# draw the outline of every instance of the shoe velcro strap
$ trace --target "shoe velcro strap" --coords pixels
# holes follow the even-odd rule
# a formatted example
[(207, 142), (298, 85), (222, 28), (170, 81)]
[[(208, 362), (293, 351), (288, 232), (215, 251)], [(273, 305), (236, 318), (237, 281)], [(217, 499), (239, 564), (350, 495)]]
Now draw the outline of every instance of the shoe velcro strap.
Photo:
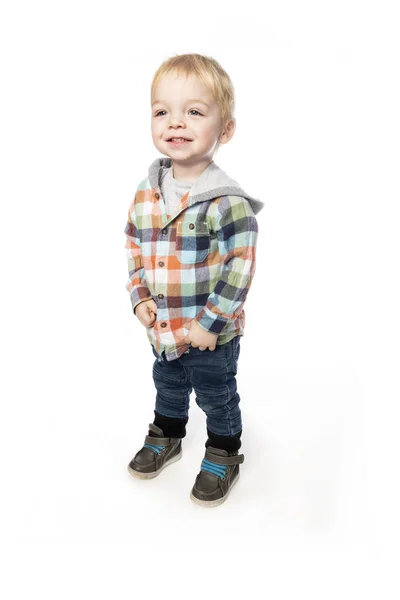
[(229, 466), (244, 463), (244, 456), (243, 454), (232, 456), (222, 456), (210, 453), (211, 452), (206, 451), (205, 455), (205, 459), (210, 461), (219, 465), (224, 465)]
[(158, 437), (147, 435), (145, 438), (145, 443), (147, 444), (154, 445), (167, 446), (171, 444), (171, 438), (166, 438)]

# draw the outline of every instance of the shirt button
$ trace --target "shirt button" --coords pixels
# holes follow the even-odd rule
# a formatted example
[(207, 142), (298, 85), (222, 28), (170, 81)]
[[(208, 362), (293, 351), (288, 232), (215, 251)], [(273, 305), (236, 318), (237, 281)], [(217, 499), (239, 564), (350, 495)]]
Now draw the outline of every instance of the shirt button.
[(160, 198), (160, 194), (159, 193), (155, 193), (155, 198), (158, 199)]
[(163, 261), (159, 261), (158, 265), (161, 267), (165, 266), (164, 265), (164, 262)]
[(193, 230), (195, 227), (196, 226), (192, 223), (189, 224), (189, 229)]
[(163, 229), (162, 232), (163, 235), (166, 235), (167, 233), (167, 229)]
[(167, 324), (166, 322), (162, 322), (161, 325), (162, 328), (164, 328), (168, 325)]
[(163, 298), (164, 300), (164, 296), (161, 292), (159, 295), (158, 293), (158, 298), (162, 300)]

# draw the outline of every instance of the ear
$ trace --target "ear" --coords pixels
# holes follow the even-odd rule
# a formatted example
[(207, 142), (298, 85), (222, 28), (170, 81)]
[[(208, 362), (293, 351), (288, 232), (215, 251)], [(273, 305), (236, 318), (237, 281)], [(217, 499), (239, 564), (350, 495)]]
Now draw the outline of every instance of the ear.
[(219, 142), (222, 144), (226, 143), (233, 137), (236, 127), (236, 120), (232, 118), (232, 119), (228, 120), (222, 130), (221, 134), (219, 138)]

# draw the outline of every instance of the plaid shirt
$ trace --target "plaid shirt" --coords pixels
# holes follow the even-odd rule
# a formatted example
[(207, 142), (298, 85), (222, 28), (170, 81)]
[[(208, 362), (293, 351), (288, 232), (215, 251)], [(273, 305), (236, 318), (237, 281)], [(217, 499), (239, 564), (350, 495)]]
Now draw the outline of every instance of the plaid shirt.
[(224, 344), (237, 335), (243, 335), (245, 323), (244, 303), (255, 271), (258, 227), (255, 215), (265, 205), (247, 194), (212, 161), (182, 200), (174, 214), (168, 216), (162, 195), (161, 184), (163, 169), (170, 167), (173, 162), (168, 158), (157, 158), (150, 167), (148, 177), (140, 183), (130, 206), (125, 230), (129, 277), (126, 287), (130, 294), (133, 310), (142, 301), (153, 299), (157, 305), (157, 317), (153, 326), (147, 328), (147, 336), (159, 355), (164, 351), (167, 360), (174, 360), (188, 350), (189, 345), (182, 342), (189, 331), (190, 323), (194, 318), (202, 328), (218, 335), (217, 344)]

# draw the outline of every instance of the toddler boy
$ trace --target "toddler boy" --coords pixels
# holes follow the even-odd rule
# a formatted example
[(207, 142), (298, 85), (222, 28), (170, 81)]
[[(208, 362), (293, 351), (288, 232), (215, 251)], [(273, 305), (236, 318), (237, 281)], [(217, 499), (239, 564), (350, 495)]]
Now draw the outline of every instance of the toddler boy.
[(150, 424), (144, 445), (136, 454), (128, 466), (129, 472), (136, 477), (147, 479), (157, 476), (164, 467), (180, 459), (182, 454), (182, 440), (186, 434), (190, 394), (195, 389), (197, 403), (206, 415), (207, 435), (205, 455), (191, 492), (191, 499), (204, 506), (216, 506), (224, 502), (239, 476), (239, 466), (245, 458), (238, 452), (241, 445), (242, 424), (236, 380), (241, 337), (244, 333), (245, 315), (243, 307), (255, 270), (258, 227), (255, 216), (264, 206), (263, 202), (251, 197), (212, 160), (215, 152), (232, 138), (235, 128), (233, 87), (229, 77), (215, 59), (197, 54), (183, 54), (167, 59), (155, 73), (151, 86), (152, 138), (157, 150), (168, 158), (157, 158), (150, 166), (147, 178), (140, 183), (130, 207), (125, 231), (129, 268), (129, 279), (126, 286), (130, 294), (134, 314), (145, 327), (154, 354), (153, 377), (156, 390), (154, 422)]

